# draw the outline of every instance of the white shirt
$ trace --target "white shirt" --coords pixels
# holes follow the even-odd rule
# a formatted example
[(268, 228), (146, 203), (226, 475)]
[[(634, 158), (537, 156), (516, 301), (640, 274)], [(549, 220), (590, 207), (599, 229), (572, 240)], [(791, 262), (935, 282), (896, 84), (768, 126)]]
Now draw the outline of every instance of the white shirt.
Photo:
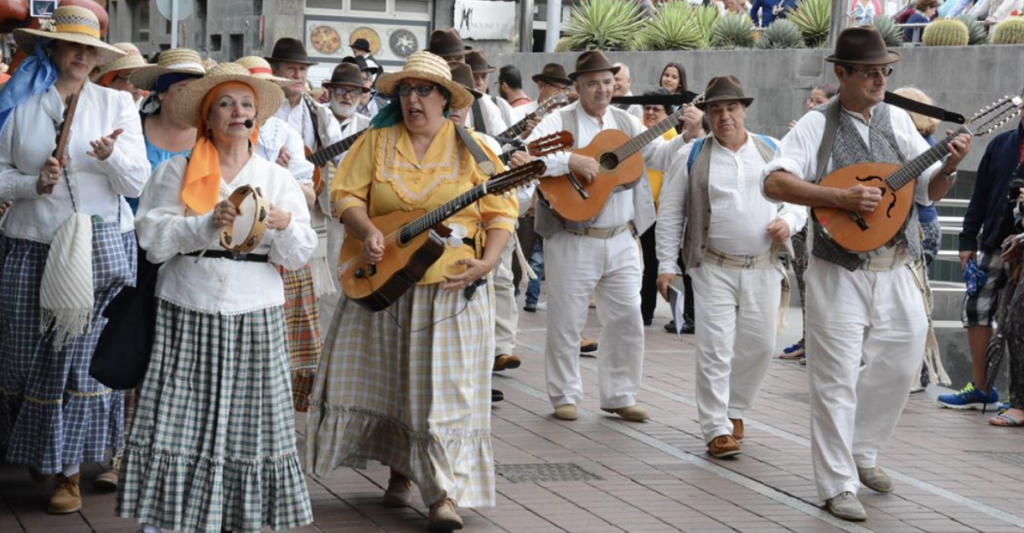
[[(617, 227), (634, 219), (633, 189), (620, 189), (612, 194), (601, 211), (593, 220), (591, 226), (601, 228)], [(621, 129), (608, 105), (600, 122), (584, 111), (578, 101), (561, 108), (573, 112), (577, 118), (578, 130), (576, 136), (576, 147), (586, 147), (599, 132), (609, 129)], [(641, 149), (645, 167), (662, 171), (666, 171), (673, 155), (685, 144), (683, 136), (679, 136), (669, 142), (659, 137)], [(560, 110), (547, 115), (528, 137), (527, 142), (564, 130)], [(547, 166), (544, 176), (561, 176), (568, 173), (570, 153), (565, 151), (541, 157)], [(647, 131), (640, 120), (629, 116), (638, 131)]]
[(275, 164), (282, 147), (290, 157), (287, 169), (300, 183), (311, 184), (315, 166), (306, 159), (303, 140), (297, 131), (286, 123), (276, 117), (269, 117), (265, 123), (260, 126), (258, 144), (256, 154), (268, 161)]
[[(299, 105), (292, 107), (286, 98), (274, 116), (285, 122), (301, 134), (304, 145), (312, 149), (318, 146), (316, 133), (310, 115), (310, 111), (306, 104), (304, 99), (300, 99)], [(340, 128), (337, 121), (328, 108), (327, 113), (322, 114), (321, 119), (325, 114), (329, 120), (326, 129), (328, 139), (324, 140), (326, 145), (332, 144), (342, 139)]]
[[(15, 200), (2, 229), (5, 236), (45, 243), (51, 242), (58, 229), (74, 212), (68, 184), (75, 190), (74, 204), (81, 213), (101, 217), (108, 222), (120, 219), (122, 233), (134, 229), (134, 217), (124, 197), (139, 197), (152, 171), (147, 158), (138, 110), (130, 94), (105, 88), (86, 82), (82, 89), (66, 153), (68, 161), (66, 169), (70, 182), (62, 176), (51, 194), (39, 196), (35, 190), (40, 170), (54, 149), (58, 126), (62, 121), (64, 104), (56, 88), (52, 87), (45, 92), (28, 98), (14, 110), (0, 137), (0, 199)], [(111, 154), (104, 162), (86, 154), (92, 150), (90, 143), (112, 133), (117, 129), (124, 130), (115, 143)]]
[[(778, 217), (787, 222), (791, 235), (804, 227), (807, 217), (807, 208), (785, 203), (781, 208), (765, 200), (760, 193), (760, 176), (765, 163), (749, 131), (747, 140), (739, 150), (734, 152), (720, 144), (714, 136), (706, 136), (704, 150), (711, 149), (711, 161), (708, 191), (711, 209), (707, 243), (709, 247), (731, 255), (760, 255), (769, 251), (773, 245), (766, 228)], [(694, 143), (689, 143), (675, 159), (672, 170), (666, 174), (660, 199), (656, 237), (660, 273), (680, 274), (676, 260), (684, 238), (684, 220), (689, 182), (687, 165)]]
[[(494, 102), (487, 95), (477, 100), (480, 104), (481, 113), (486, 126), (486, 133), (489, 135), (496, 135), (505, 131), (509, 126), (502, 118), (500, 110)], [(474, 122), (474, 114), (471, 109), (465, 120), (466, 128), (480, 129)]]
[(159, 298), (185, 308), (209, 314), (241, 314), (284, 304), (284, 288), (281, 275), (273, 265), (279, 265), (290, 270), (299, 269), (307, 263), (317, 245), (317, 237), (310, 225), (310, 217), (303, 194), (296, 180), (284, 168), (256, 156), (252, 157), (230, 183), (221, 182), (219, 201), (227, 199), (236, 188), (246, 185), (260, 188), (267, 202), (292, 214), (292, 219), (284, 231), (266, 230), (261, 242), (251, 253), (269, 255), (270, 263), (243, 262), (220, 258), (202, 258), (180, 255), (205, 249), (220, 250), (219, 233), (212, 224), (213, 209), (203, 215), (187, 214), (181, 199), (181, 187), (187, 162), (185, 158), (178, 156), (160, 165), (140, 200), (137, 227), (139, 245), (146, 250), (148, 260), (154, 263), (167, 262), (160, 268), (156, 294)]
[(985, 19), (990, 17), (997, 21), (1001, 21), (1007, 18), (1011, 12), (1015, 10), (1020, 11), (1024, 6), (1023, 0), (980, 0), (970, 11), (971, 16), (976, 18)]
[[(643, 106), (636, 104), (630, 104), (625, 110), (632, 115), (637, 117), (643, 123)], [(634, 97), (633, 93), (630, 91), (623, 96), (630, 97)]]

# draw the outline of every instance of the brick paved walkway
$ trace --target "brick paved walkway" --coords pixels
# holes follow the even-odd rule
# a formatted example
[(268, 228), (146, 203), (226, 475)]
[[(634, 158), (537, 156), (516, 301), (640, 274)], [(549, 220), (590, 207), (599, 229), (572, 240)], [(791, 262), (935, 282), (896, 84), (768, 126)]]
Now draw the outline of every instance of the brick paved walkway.
[[(544, 391), (542, 356), (545, 312), (522, 316), (520, 343), (525, 366), (495, 377), (495, 387), (503, 389), (506, 400), (493, 409), (494, 448), (499, 466), (497, 508), (463, 512), (468, 532), (610, 532), (614, 531), (773, 532), (877, 531), (882, 532), (1024, 532), (1024, 432), (988, 426), (981, 415), (939, 409), (934, 402), (935, 388), (911, 398), (896, 435), (878, 462), (889, 470), (898, 484), (896, 494), (884, 496), (864, 490), (861, 495), (871, 517), (866, 523), (852, 524), (835, 520), (817, 507), (809, 455), (806, 372), (797, 364), (775, 361), (756, 408), (748, 414), (744, 454), (739, 459), (720, 461), (706, 455), (695, 416), (692, 336), (679, 341), (662, 331), (660, 318), (648, 329), (644, 389), (639, 399), (652, 413), (651, 423), (629, 424), (599, 411), (596, 396), (596, 359), (580, 360), (587, 394), (576, 422), (555, 421)], [(421, 507), (399, 510), (384, 509), (379, 503), (387, 477), (386, 469), (377, 464), (366, 471), (339, 470), (326, 480), (308, 480), (316, 523), (299, 531), (326, 532), (425, 531), (425, 510)], [(86, 485), (83, 512), (56, 518), (44, 513), (49, 488), (32, 485), (23, 467), (4, 465), (0, 468), (0, 533), (135, 532), (137, 525), (113, 516), (114, 495), (97, 493)], [(799, 332), (790, 326), (779, 345), (790, 343)], [(83, 469), (87, 479), (99, 472), (94, 464)], [(596, 337), (596, 319), (591, 311), (590, 334)], [(528, 481), (546, 475), (550, 481)], [(304, 421), (296, 419), (301, 434)]]

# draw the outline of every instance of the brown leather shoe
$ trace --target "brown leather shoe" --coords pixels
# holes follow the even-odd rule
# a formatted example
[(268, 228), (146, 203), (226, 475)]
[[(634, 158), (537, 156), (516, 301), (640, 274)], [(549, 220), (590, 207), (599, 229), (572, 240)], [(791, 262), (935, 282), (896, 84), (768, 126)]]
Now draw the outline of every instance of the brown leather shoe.
[(51, 514), (68, 514), (76, 512), (80, 510), (82, 506), (82, 502), (79, 484), (80, 474), (75, 474), (69, 478), (61, 474), (55, 476), (56, 484), (56, 488), (49, 502), (48, 511)]
[(412, 503), (412, 482), (405, 476), (393, 470), (391, 470), (388, 486), (384, 494), (383, 503), (383, 507), (395, 508), (409, 507)]
[(598, 350), (598, 342), (594, 340), (583, 338), (580, 342), (580, 353), (590, 353)]
[(505, 354), (501, 354), (494, 358), (493, 371), (502, 371), (506, 369), (514, 369), (521, 366), (521, 358), (517, 355)]
[(743, 439), (745, 434), (743, 419), (734, 419), (730, 418), (731, 423), (732, 421), (733, 427), (732, 436), (738, 441)]
[(449, 532), (455, 530), (459, 530), (463, 528), (463, 522), (460, 516), (456, 512), (456, 503), (450, 499), (446, 499), (430, 506), (428, 521), (428, 529), (432, 532)]
[(714, 458), (726, 458), (735, 456), (741, 454), (741, 447), (737, 440), (730, 435), (722, 435), (713, 439), (708, 445), (708, 451)]

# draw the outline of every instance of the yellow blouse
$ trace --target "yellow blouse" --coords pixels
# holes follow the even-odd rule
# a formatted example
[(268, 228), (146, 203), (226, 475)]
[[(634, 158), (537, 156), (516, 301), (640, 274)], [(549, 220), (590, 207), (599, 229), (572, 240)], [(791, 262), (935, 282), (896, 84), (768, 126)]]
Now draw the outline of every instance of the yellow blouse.
[[(395, 211), (432, 210), (488, 179), (486, 175), (479, 171), (469, 152), (457, 137), (454, 125), (448, 120), (429, 145), (422, 161), (418, 160), (407, 129), (400, 123), (388, 128), (372, 129), (357, 140), (341, 163), (331, 183), (331, 199), (339, 216), (353, 206), (365, 207), (371, 218), (388, 214)], [(460, 226), (466, 229), (466, 237), (481, 243), (486, 229), (503, 229), (514, 233), (519, 204), (513, 194), (486, 196), (446, 220), (444, 224), (450, 227)], [(475, 247), (464, 245), (455, 247), (449, 246), (443, 255), (427, 272), (419, 284), (443, 283), (443, 276), (461, 273), (466, 268), (454, 265), (457, 260), (476, 257)], [(474, 132), (477, 142), (500, 171), (504, 170), (503, 164)]]
[[(656, 208), (658, 209), (660, 192), (663, 185), (663, 172), (648, 168), (647, 170), (647, 174), (653, 197)], [(667, 141), (679, 136), (674, 127), (666, 132), (661, 136)]]

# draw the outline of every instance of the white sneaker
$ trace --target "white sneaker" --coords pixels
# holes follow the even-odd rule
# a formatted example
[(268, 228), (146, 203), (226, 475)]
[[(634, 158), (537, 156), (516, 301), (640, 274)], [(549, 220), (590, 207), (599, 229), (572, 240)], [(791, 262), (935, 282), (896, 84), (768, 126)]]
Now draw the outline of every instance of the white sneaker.
[(547, 310), (547, 302), (545, 301), (543, 302), (538, 302), (536, 306), (537, 311), (538, 310)]

